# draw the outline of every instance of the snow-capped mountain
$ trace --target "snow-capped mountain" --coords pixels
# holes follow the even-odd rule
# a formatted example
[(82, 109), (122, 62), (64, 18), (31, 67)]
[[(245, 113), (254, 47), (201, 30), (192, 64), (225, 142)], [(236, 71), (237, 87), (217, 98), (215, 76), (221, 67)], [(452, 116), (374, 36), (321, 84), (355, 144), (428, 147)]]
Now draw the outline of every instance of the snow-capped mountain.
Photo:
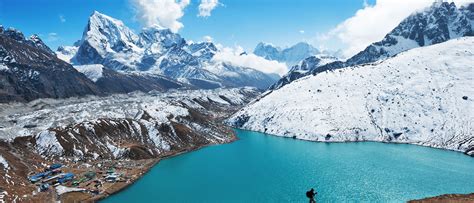
[(416, 48), (399, 54), (386, 60), (375, 63), (348, 67), (337, 70), (324, 72), (299, 79), (279, 89), (268, 92), (231, 117), (227, 122), (235, 127), (288, 137), (294, 136), (300, 139), (328, 142), (357, 141), (377, 141), (415, 144), (460, 151), (474, 156), (474, 127), (472, 123), (474, 119), (474, 37), (463, 37), (431, 46)]
[(400, 24), (384, 37), (384, 39), (369, 46), (364, 50), (347, 60), (347, 65), (354, 65), (372, 62), (390, 57), (407, 50), (418, 47), (426, 46), (443, 42), (452, 39), (465, 36), (470, 36), (474, 35), (472, 25), (472, 4), (471, 10), (464, 8), (458, 9), (454, 3), (442, 2), (435, 2), (433, 5), (423, 11), (411, 15), (401, 22)]
[(314, 75), (324, 71), (373, 62), (380, 60), (386, 59), (402, 52), (413, 48), (426, 46), (465, 36), (473, 36), (474, 8), (474, 3), (458, 8), (454, 3), (440, 2), (436, 2), (422, 11), (414, 13), (405, 19), (379, 42), (375, 42), (359, 53), (345, 61), (338, 61), (324, 65), (319, 65), (311, 67), (309, 71), (304, 74), (294, 73), (289, 73), (272, 86), (272, 89), (281, 87), (295, 80), (310, 74)]
[(258, 56), (262, 57), (269, 60), (274, 60), (279, 62), (286, 63), (289, 67), (297, 64), (307, 57), (313, 56), (321, 53), (319, 50), (307, 43), (303, 42), (298, 43), (290, 47), (283, 49), (268, 43), (260, 42), (255, 48), (253, 53)]
[(153, 90), (158, 91), (165, 91), (169, 89), (186, 88), (194, 88), (170, 78), (159, 75), (139, 72), (126, 74), (105, 68), (101, 64), (78, 66), (74, 67), (65, 62), (71, 54), (78, 49), (75, 47), (61, 47), (55, 56), (50, 48), (44, 44), (40, 38), (36, 35), (26, 39), (21, 32), (12, 28), (5, 30), (2, 27), (0, 34), (0, 103), (16, 101), (29, 101), (40, 98), (64, 98), (76, 96), (95, 95), (100, 95), (138, 91), (148, 92)]
[[(253, 69), (242, 67), (237, 67), (221, 62), (213, 62), (212, 58), (218, 50), (214, 44), (209, 42), (193, 43), (187, 43), (185, 39), (178, 34), (158, 26), (144, 28), (138, 35), (128, 28), (120, 21), (95, 11), (90, 17), (82, 38), (75, 54), (70, 61), (76, 65), (101, 64), (108, 68), (126, 73), (135, 72), (145, 72), (154, 74), (158, 74), (179, 80), (201, 88), (230, 87), (239, 87), (243, 85), (249, 85), (263, 89), (268, 87), (277, 80), (272, 76)], [(249, 84), (244, 80), (240, 80), (240, 75), (245, 75), (246, 78), (251, 78), (254, 83)], [(73, 48), (69, 48), (64, 55), (68, 55)], [(225, 77), (221, 75), (222, 71), (226, 71)], [(225, 68), (208, 68), (217, 66)], [(213, 72), (213, 70), (219, 70), (219, 72)]]
[(30, 46), (35, 47), (44, 51), (50, 54), (55, 55), (55, 52), (54, 52), (40, 39), (38, 35), (35, 34), (29, 37), (30, 38), (25, 38), (24, 34), (20, 31), (16, 29), (11, 27), (6, 29), (1, 25), (0, 26), (0, 33), (7, 37), (16, 41), (17, 42), (29, 45)]
[(13, 29), (4, 30), (0, 28), (0, 103), (4, 102), (21, 101), (30, 101), (39, 98), (49, 97), (56, 98), (90, 95), (101, 95), (102, 93), (96, 85), (82, 74), (78, 72), (69, 64), (57, 58), (53, 53), (42, 41), (38, 36), (34, 35), (27, 40), (20, 31)]

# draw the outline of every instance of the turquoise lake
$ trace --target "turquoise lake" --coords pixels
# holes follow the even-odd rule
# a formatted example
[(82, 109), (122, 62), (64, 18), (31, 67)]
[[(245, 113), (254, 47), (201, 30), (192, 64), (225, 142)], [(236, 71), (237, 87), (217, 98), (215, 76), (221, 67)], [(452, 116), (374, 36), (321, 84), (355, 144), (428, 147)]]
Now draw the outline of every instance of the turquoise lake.
[(278, 202), (308, 202), (305, 193), (312, 186), (318, 191), (317, 202), (398, 202), (449, 193), (474, 193), (474, 158), (456, 152), (404, 144), (388, 144), (371, 142), (355, 143), (318, 143), (277, 137), (249, 131), (236, 130), (240, 140), (229, 144), (208, 147), (161, 161), (139, 180), (125, 190), (106, 199), (102, 202)]

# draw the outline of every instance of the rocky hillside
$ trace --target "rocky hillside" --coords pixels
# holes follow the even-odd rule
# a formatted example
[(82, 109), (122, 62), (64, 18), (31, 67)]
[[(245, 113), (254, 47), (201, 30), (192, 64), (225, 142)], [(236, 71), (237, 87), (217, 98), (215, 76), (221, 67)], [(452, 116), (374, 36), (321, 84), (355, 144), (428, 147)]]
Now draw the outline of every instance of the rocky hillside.
[(34, 35), (27, 40), (20, 31), (13, 29), (4, 30), (0, 27), (0, 103), (4, 102), (19, 101), (30, 101), (39, 98), (51, 97), (52, 98), (62, 98), (75, 96), (94, 95), (102, 95), (101, 91), (95, 84), (82, 74), (77, 71), (69, 64), (57, 58), (49, 48), (35, 35)]
[(435, 45), (413, 49), (386, 60), (370, 64), (348, 67), (339, 70), (323, 72), (314, 76), (304, 77), (277, 90), (267, 92), (263, 98), (258, 99), (231, 117), (228, 122), (235, 127), (277, 135), (315, 141), (330, 142), (357, 141), (376, 141), (415, 144), (459, 151), (474, 156), (474, 138), (473, 134), (474, 108), (474, 68), (474, 53), (472, 48), (474, 44), (474, 37), (464, 37)]
[(405, 19), (381, 40), (370, 45), (365, 49), (346, 61), (337, 61), (332, 63), (322, 64), (316, 64), (310, 68), (310, 70), (303, 74), (291, 71), (270, 88), (277, 89), (295, 80), (311, 74), (315, 75), (324, 71), (337, 69), (349, 66), (359, 65), (389, 58), (402, 52), (413, 48), (427, 46), (447, 41), (448, 40), (466, 36), (474, 36), (474, 4), (472, 3), (458, 8), (454, 3), (442, 2), (437, 2), (424, 10), (414, 13)]
[(136, 93), (128, 95), (117, 95), (106, 97), (91, 97), (79, 99), (68, 99), (62, 100), (42, 99), (27, 103), (0, 104), (0, 184), (9, 194), (10, 199), (17, 198), (22, 201), (27, 201), (42, 197), (31, 194), (37, 188), (28, 182), (26, 178), (29, 172), (36, 172), (43, 166), (52, 162), (61, 162), (67, 165), (88, 163), (90, 165), (98, 161), (115, 160), (135, 160), (154, 159), (200, 148), (207, 145), (231, 142), (236, 139), (232, 130), (221, 123), (223, 119), (251, 100), (259, 94), (254, 88), (236, 89), (197, 90), (189, 91), (172, 91), (164, 94), (160, 93)]

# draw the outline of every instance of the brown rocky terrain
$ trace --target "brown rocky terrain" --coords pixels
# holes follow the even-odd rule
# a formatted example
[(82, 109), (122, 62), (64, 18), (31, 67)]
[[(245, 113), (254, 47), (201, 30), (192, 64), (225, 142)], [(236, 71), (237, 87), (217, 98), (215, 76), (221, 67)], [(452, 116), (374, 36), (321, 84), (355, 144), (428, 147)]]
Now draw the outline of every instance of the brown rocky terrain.
[(449, 194), (426, 198), (417, 200), (412, 200), (408, 202), (410, 203), (473, 203), (474, 201), (474, 193), (470, 193), (472, 194)]
[[(198, 149), (208, 145), (228, 143), (236, 139), (233, 130), (222, 124), (222, 120), (259, 94), (255, 89), (244, 89), (179, 91), (162, 94), (141, 94), (105, 97), (95, 97), (80, 102), (76, 100), (46, 100), (27, 103), (3, 105), (0, 114), (0, 153), (8, 165), (0, 164), (0, 188), (8, 193), (4, 199), (9, 202), (15, 200), (19, 202), (50, 202), (58, 200), (68, 202), (77, 198), (91, 200), (103, 198), (131, 184), (162, 158)], [(29, 183), (28, 177), (43, 171), (47, 166), (55, 163), (63, 163), (62, 172), (72, 172), (79, 181), (87, 171), (92, 171), (97, 174), (97, 178), (74, 186), (69, 182), (62, 185), (70, 188), (82, 188), (86, 191), (60, 194), (53, 186), (46, 192), (38, 192), (38, 184)], [(121, 176), (116, 182), (110, 183), (103, 179), (112, 168)], [(100, 187), (94, 188), (95, 180), (101, 181)], [(90, 193), (97, 188), (100, 194)], [(25, 108), (17, 108), (19, 104)], [(70, 112), (63, 112), (68, 108)], [(89, 115), (84, 117), (79, 115)]]

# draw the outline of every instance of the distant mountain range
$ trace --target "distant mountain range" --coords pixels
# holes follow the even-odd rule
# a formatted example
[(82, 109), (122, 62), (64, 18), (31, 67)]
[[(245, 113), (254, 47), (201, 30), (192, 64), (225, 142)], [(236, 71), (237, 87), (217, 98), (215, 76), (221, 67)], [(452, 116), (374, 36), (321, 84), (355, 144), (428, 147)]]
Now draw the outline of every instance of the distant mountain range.
[(302, 74), (299, 72), (291, 71), (271, 87), (270, 89), (277, 89), (295, 80), (310, 74), (317, 74), (328, 70), (332, 70), (340, 68), (374, 62), (394, 56), (402, 52), (413, 48), (426, 46), (465, 36), (474, 36), (474, 3), (458, 8), (454, 3), (440, 2), (436, 2), (424, 10), (413, 14), (406, 18), (380, 41), (372, 44), (362, 51), (345, 61), (337, 61), (325, 64), (316, 63), (312, 66), (305, 69), (309, 70)]
[(317, 55), (330, 56), (337, 57), (341, 57), (341, 52), (339, 51), (334, 52), (326, 51), (321, 51), (309, 44), (305, 42), (301, 42), (287, 48), (282, 48), (268, 43), (260, 42), (255, 48), (253, 53), (258, 56), (260, 56), (268, 60), (273, 60), (284, 63), (291, 67), (299, 63), (306, 58), (311, 57)]
[(153, 27), (145, 28), (138, 36), (134, 33), (121, 22), (98, 12), (94, 12), (90, 17), (82, 38), (71, 46), (63, 46), (58, 48), (57, 52), (52, 51), (36, 34), (26, 38), (21, 31), (11, 28), (6, 29), (0, 25), (0, 103), (15, 101), (29, 101), (40, 98), (61, 98), (90, 95), (101, 95), (139, 91), (147, 92), (152, 90), (163, 91), (180, 88), (191, 89), (206, 89), (240, 87), (248, 86), (262, 89), (266, 89), (279, 79), (278, 75), (264, 73), (251, 68), (234, 66), (229, 63), (213, 60), (213, 56), (220, 51), (212, 42), (189, 43), (178, 34), (172, 32), (168, 29)]
[(189, 43), (178, 34), (158, 26), (145, 28), (137, 35), (121, 21), (95, 11), (90, 17), (81, 40), (71, 47), (60, 47), (56, 54), (74, 65), (101, 64), (106, 68), (126, 74), (147, 74), (160, 75), (177, 80), (185, 84), (199, 88), (237, 87), (250, 86), (266, 89), (280, 77), (275, 74), (267, 74), (248, 67), (237, 67), (227, 63), (212, 60), (213, 56), (220, 50), (211, 42)]

